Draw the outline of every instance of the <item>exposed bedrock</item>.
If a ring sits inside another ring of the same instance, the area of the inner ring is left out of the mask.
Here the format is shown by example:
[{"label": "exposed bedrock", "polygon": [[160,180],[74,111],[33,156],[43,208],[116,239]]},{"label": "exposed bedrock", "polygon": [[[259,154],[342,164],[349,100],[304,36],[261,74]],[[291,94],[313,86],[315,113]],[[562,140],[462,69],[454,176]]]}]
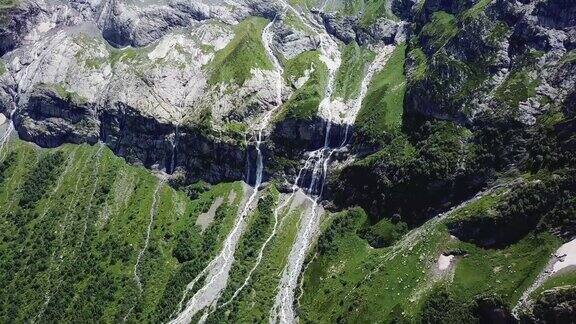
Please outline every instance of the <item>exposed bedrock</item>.
[{"label": "exposed bedrock", "polygon": [[187,178],[191,181],[201,179],[211,182],[242,179],[245,165],[246,148],[237,142],[224,140],[205,132],[194,126],[177,126],[142,114],[139,110],[121,102],[111,102],[104,105],[105,109],[97,109],[95,104],[83,101],[71,94],[64,96],[51,87],[40,85],[33,90],[24,109],[18,109],[14,116],[16,128],[20,137],[25,140],[33,142],[43,147],[54,147],[67,143],[94,143],[101,141],[111,148],[116,154],[125,158],[129,162],[143,165],[149,168],[170,171],[174,169],[185,172]]},{"label": "exposed bedrock", "polygon": [[355,40],[359,44],[364,45],[377,42],[382,42],[385,44],[401,43],[405,40],[409,32],[409,25],[405,22],[398,22],[385,18],[379,18],[372,24],[366,27],[361,25],[358,17],[352,16],[343,16],[331,13],[320,13],[322,20],[327,31],[334,36],[347,44]]},{"label": "exposed bedrock", "polygon": [[[144,114],[141,110],[120,101],[112,101],[101,104],[90,102],[77,95],[50,85],[37,84],[26,99],[14,115],[15,127],[21,139],[33,142],[42,147],[55,147],[67,143],[87,143],[94,144],[100,141],[110,147],[114,153],[125,158],[128,162],[171,173],[175,170],[184,173],[189,181],[203,180],[213,182],[236,180],[250,178],[250,173],[254,167],[247,165],[245,161],[252,161],[255,154],[253,143],[246,143],[213,134],[197,125],[176,125]],[[299,160],[306,158],[302,153],[322,148],[325,142],[326,121],[318,117],[311,119],[287,119],[279,122],[273,126],[262,145],[265,161],[264,179],[286,177],[289,182],[298,172]],[[344,125],[332,125],[328,142],[330,146],[338,147],[346,129]],[[6,105],[3,113],[10,114]]]},{"label": "exposed bedrock", "polygon": [[[570,102],[569,96],[573,90],[576,79],[574,72],[576,65],[572,58],[576,36],[574,2],[566,1],[513,2],[504,0],[491,1],[483,11],[473,7],[476,1],[433,0],[425,2],[414,27],[414,36],[409,45],[406,66],[408,83],[405,99],[405,113],[455,121],[465,124],[482,124],[484,119],[498,119],[534,126],[538,117],[555,108],[554,103]],[[556,20],[549,17],[561,17]]]}]

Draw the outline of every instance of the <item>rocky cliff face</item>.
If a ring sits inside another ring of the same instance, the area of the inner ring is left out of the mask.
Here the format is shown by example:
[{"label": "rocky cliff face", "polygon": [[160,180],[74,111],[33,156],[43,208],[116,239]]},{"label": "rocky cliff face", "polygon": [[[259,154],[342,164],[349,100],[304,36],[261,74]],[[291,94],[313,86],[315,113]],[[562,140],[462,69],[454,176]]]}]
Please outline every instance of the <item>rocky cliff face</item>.
[{"label": "rocky cliff face", "polygon": [[565,286],[548,290],[542,293],[531,308],[531,313],[523,316],[522,322],[527,323],[557,323],[565,321],[567,319],[576,317],[576,288],[573,286]]},{"label": "rocky cliff face", "polygon": [[338,14],[326,13],[322,13],[321,16],[327,31],[342,41],[347,44],[354,41],[360,44],[364,45],[377,42],[382,42],[386,44],[402,43],[406,38],[409,31],[409,24],[403,21],[399,22],[386,18],[379,18],[372,24],[368,26],[363,26],[359,17],[353,16],[342,16]]},{"label": "rocky cliff face", "polygon": [[[118,1],[72,1],[67,4],[50,0],[46,1],[24,1],[6,10],[0,30],[2,64],[6,71],[1,74],[0,109],[6,116],[14,112],[15,127],[22,138],[46,147],[53,147],[69,142],[74,143],[102,141],[130,161],[172,173],[178,169],[194,179],[200,178],[214,182],[242,178],[246,168],[244,160],[248,154],[246,140],[251,141],[250,135],[267,110],[278,104],[275,97],[275,76],[266,61],[232,63],[247,65],[247,73],[237,71],[236,65],[217,72],[220,67],[212,64],[216,56],[230,55],[249,50],[236,48],[240,44],[253,41],[252,50],[262,51],[259,36],[263,27],[262,23],[249,21],[248,16],[262,16],[272,19],[281,12],[279,3],[252,1],[191,3],[180,1],[142,3]],[[291,59],[303,52],[316,49],[319,41],[310,32],[286,22],[274,26],[274,48],[286,58]],[[319,126],[301,134],[279,126],[275,139],[302,142],[298,152],[319,142],[323,134],[311,131],[322,128],[322,119],[310,123]],[[251,33],[255,39],[239,39]],[[286,88],[284,96],[289,97],[292,90]],[[240,82],[237,73],[244,73]]]},{"label": "rocky cliff face", "polygon": [[[406,112],[444,119],[450,119],[469,124],[489,119],[500,118],[528,125],[534,124],[539,116],[551,111],[559,111],[561,105],[573,92],[575,81],[573,76],[575,66],[573,58],[575,28],[574,21],[574,3],[550,1],[441,1],[425,1],[420,9],[415,11],[415,35],[410,44],[407,71],[410,85],[406,97]],[[549,17],[560,17],[553,21]]]},{"label": "rocky cliff face", "polygon": [[[360,158],[354,163],[343,166],[339,174],[331,179],[329,195],[340,207],[360,205],[376,219],[397,213],[408,222],[417,222],[452,205],[494,180],[499,172],[526,172],[549,162],[534,162],[547,154],[539,150],[545,142],[551,142],[560,157],[552,168],[572,163],[573,136],[560,129],[571,128],[569,119],[573,116],[576,63],[574,59],[574,4],[551,1],[442,1],[428,0],[411,7],[412,32],[408,40],[405,71],[407,81],[403,107],[402,135],[383,129],[388,134],[374,147],[357,151]],[[487,240],[502,240],[496,234],[508,235],[509,231],[502,228],[501,232],[487,229]],[[532,230],[539,217],[530,223],[525,232]],[[475,231],[476,226],[464,226],[466,230]],[[391,8],[397,8],[405,2],[397,2]],[[554,124],[557,130],[546,130]],[[558,16],[557,22],[550,18]]]}]

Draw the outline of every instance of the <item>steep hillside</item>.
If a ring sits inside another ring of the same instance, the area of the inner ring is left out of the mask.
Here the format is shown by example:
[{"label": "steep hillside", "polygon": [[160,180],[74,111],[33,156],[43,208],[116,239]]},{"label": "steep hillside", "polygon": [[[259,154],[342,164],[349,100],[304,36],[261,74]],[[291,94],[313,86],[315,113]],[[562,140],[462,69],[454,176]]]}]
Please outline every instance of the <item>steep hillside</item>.
[{"label": "steep hillside", "polygon": [[149,0],[15,0],[0,0],[0,287],[0,322],[289,323],[301,322],[320,323],[564,323],[576,316],[576,2],[568,0]]}]

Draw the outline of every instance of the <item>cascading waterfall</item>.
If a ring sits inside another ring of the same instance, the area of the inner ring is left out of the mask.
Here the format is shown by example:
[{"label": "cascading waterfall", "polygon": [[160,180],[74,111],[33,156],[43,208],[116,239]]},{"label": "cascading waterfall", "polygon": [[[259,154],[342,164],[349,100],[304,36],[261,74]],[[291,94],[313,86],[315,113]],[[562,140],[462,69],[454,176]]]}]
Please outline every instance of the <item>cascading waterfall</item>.
[{"label": "cascading waterfall", "polygon": [[4,133],[0,139],[0,153],[3,152],[4,147],[8,141],[14,129],[14,124],[13,120],[16,109],[13,109],[11,112],[7,121],[8,125]]},{"label": "cascading waterfall", "polygon": [[[194,315],[204,308],[215,306],[221,293],[226,286],[230,269],[234,260],[234,253],[245,226],[245,219],[257,197],[263,178],[263,156],[261,146],[264,139],[264,132],[268,126],[274,113],[281,105],[282,99],[283,77],[283,69],[275,55],[271,47],[273,35],[272,28],[277,18],[274,18],[264,29],[262,35],[262,41],[267,53],[275,68],[277,76],[276,102],[273,108],[266,112],[259,125],[255,143],[256,161],[255,179],[252,191],[242,210],[239,214],[232,229],[225,240],[221,251],[187,286],[179,305],[178,310],[179,314],[169,323],[189,323]],[[188,291],[192,290],[198,281],[204,277],[205,275],[205,283],[190,299],[182,310]],[[202,321],[209,313],[205,312]],[[250,182],[249,173],[246,181]]]},{"label": "cascading waterfall", "polygon": [[[327,115],[324,144],[322,148],[309,153],[308,158],[302,169],[300,170],[299,175],[306,174],[312,164],[311,178],[307,185],[299,183],[301,179],[305,180],[307,178],[297,178],[294,184],[302,188],[312,201],[312,206],[309,213],[305,213],[301,219],[296,239],[290,253],[280,281],[279,288],[270,316],[270,321],[292,322],[294,318],[292,307],[294,299],[294,293],[307,250],[318,228],[320,212],[318,206],[318,201],[322,194],[329,158],[333,150],[330,146],[330,132],[332,127],[331,112],[331,98],[333,93],[336,73],[341,63],[340,53],[336,42],[322,29],[316,26],[315,30],[320,40],[321,59],[326,65],[328,69],[328,84],[326,88],[324,98],[319,106],[320,113]],[[292,9],[304,23],[306,21],[296,10]]]},{"label": "cascading waterfall", "polygon": [[[299,189],[297,184],[299,180],[302,175],[302,171],[306,168],[302,168],[298,174],[291,189],[291,192],[287,198],[280,204],[275,208],[273,213],[274,219],[274,223],[272,233],[268,237],[263,244],[260,249],[255,263],[251,269],[240,287],[236,289],[231,298],[219,306],[221,308],[225,307],[237,298],[240,293],[248,284],[253,274],[260,264],[263,258],[264,251],[270,242],[274,237],[277,234],[279,221],[280,212],[286,208],[298,190]],[[308,166],[310,161],[310,158],[305,165]]]},{"label": "cascading waterfall", "polygon": [[[329,69],[329,80],[324,98],[319,107],[320,113],[327,117],[324,146],[317,150],[309,153],[308,158],[295,183],[307,194],[312,201],[312,206],[309,213],[305,213],[302,218],[295,242],[289,255],[287,264],[283,272],[275,302],[270,314],[270,322],[295,322],[293,306],[295,291],[307,251],[318,231],[322,210],[318,203],[322,196],[327,175],[329,163],[333,154],[344,147],[349,139],[350,125],[354,123],[356,116],[360,109],[363,100],[367,92],[367,88],[375,73],[381,69],[389,55],[391,46],[387,50],[381,51],[370,65],[360,85],[360,91],[353,107],[349,111],[344,121],[346,125],[343,134],[336,134],[337,138],[331,140],[332,120],[332,106],[331,99],[334,88],[335,74],[340,65],[340,53],[337,45],[327,33],[322,30],[321,36],[321,58]],[[308,183],[299,183],[300,180],[307,181],[306,177],[299,177],[303,174],[311,173]],[[304,19],[293,9],[303,21]],[[319,26],[315,25],[318,31]]]},{"label": "cascading waterfall", "polygon": [[177,125],[176,124],[175,129],[171,143],[171,154],[170,158],[169,165],[166,171],[168,174],[172,174],[175,172],[176,164],[176,151],[178,143],[179,130],[179,126]]}]

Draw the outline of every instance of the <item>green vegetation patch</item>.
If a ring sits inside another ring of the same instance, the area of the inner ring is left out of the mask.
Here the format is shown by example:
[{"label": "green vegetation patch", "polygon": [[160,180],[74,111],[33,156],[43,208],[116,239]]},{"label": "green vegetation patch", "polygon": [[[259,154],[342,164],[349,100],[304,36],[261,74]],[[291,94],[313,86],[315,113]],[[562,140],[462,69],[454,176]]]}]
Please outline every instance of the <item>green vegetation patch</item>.
[{"label": "green vegetation patch", "polygon": [[370,49],[359,46],[355,41],[345,46],[342,52],[342,62],[340,67],[337,72],[335,82],[335,89],[332,97],[340,97],[346,100],[357,97],[367,64],[374,59],[375,55]]},{"label": "green vegetation patch", "polygon": [[14,8],[15,7],[19,4],[20,0],[0,0],[0,24],[4,24],[7,23],[8,19],[7,15],[10,9]]},{"label": "green vegetation patch", "polygon": [[[0,283],[3,288],[0,294],[0,322],[23,322],[35,319],[44,322],[118,322],[125,318],[139,322],[165,322],[175,309],[185,287],[219,249],[233,223],[243,192],[240,183],[220,184],[209,188],[192,199],[160,182],[147,169],[128,165],[106,148],[83,145],[66,145],[57,149],[38,149],[29,144],[16,140],[9,143],[6,156],[0,163],[0,173],[4,178],[0,185],[0,202],[3,207],[0,217]],[[208,210],[216,197],[223,197],[225,202],[218,209],[213,223],[202,234],[195,224],[198,215]],[[142,255],[137,269],[140,285],[136,282],[134,274],[136,261],[142,251]],[[148,225],[151,229],[149,243],[144,250]],[[228,197],[234,191],[234,200]]]},{"label": "green vegetation patch", "polygon": [[375,248],[380,248],[390,246],[397,241],[404,235],[408,232],[408,227],[406,223],[399,221],[392,221],[386,218],[381,220],[377,223],[369,227],[364,228],[360,233],[361,237],[365,238],[370,245]]},{"label": "green vegetation patch", "polygon": [[366,224],[367,217],[365,213],[357,208],[334,216],[333,222],[327,228],[319,239],[318,254],[309,266],[304,276],[304,293],[301,299],[299,313],[303,320],[313,322],[390,322],[397,313],[403,313],[408,319],[417,316],[420,291],[426,289],[428,261],[436,258],[438,251],[447,239],[449,234],[440,227],[433,226],[414,237],[415,241],[411,242],[412,247],[404,246],[409,242],[402,240],[390,248],[373,249],[357,234],[361,229],[361,224]]},{"label": "green vegetation patch", "polygon": [[465,23],[469,23],[476,18],[482,13],[485,12],[486,7],[493,1],[491,0],[480,0],[469,9],[465,11],[461,14],[461,20],[465,22]]},{"label": "green vegetation patch", "polygon": [[365,5],[365,1],[363,0],[344,0],[343,3],[343,7],[340,11],[345,15],[354,15],[361,11],[364,5]]},{"label": "green vegetation patch", "polygon": [[355,122],[356,131],[369,141],[374,142],[381,141],[384,134],[397,131],[401,126],[403,111],[403,104],[406,87],[406,78],[404,74],[404,65],[405,61],[406,45],[400,45],[394,51],[382,70],[374,76]]},{"label": "green vegetation patch", "polygon": [[299,55],[295,58],[286,62],[285,78],[289,78],[289,81],[304,75],[304,71],[309,70],[310,74],[308,80],[300,88],[296,90],[282,108],[281,112],[277,115],[276,120],[281,120],[289,118],[298,119],[310,119],[317,115],[319,105],[323,98],[327,84],[327,76],[328,72],[324,63],[322,63],[318,57],[318,52],[305,52]]},{"label": "green vegetation patch", "polygon": [[509,305],[514,305],[523,293],[530,285],[547,263],[551,254],[555,251],[560,244],[559,239],[548,233],[542,233],[529,235],[517,243],[503,249],[493,250],[483,249],[469,243],[459,242],[452,247],[466,251],[467,255],[458,263],[451,288],[452,292],[461,300],[471,300],[481,294],[491,294],[499,296]]},{"label": "green vegetation patch", "polygon": [[488,195],[483,196],[469,204],[468,204],[466,208],[458,210],[452,214],[448,222],[451,222],[466,219],[480,215],[488,215],[494,212],[494,208],[503,200],[502,194],[504,190],[503,189]]},{"label": "green vegetation patch", "polygon": [[527,70],[523,69],[521,70],[516,70],[511,72],[504,82],[496,91],[494,96],[496,100],[506,104],[513,108],[518,107],[520,102],[526,101],[527,99],[536,96],[536,88],[539,84],[539,80],[537,78],[533,78]]},{"label": "green vegetation patch", "polygon": [[412,48],[408,54],[409,59],[415,62],[415,68],[412,73],[410,79],[414,81],[420,81],[425,78],[428,67],[427,58],[423,51],[420,47]]},{"label": "green vegetation patch", "polygon": [[324,64],[319,58],[320,53],[315,50],[313,51],[307,51],[302,53],[291,59],[284,62],[284,78],[287,83],[292,84],[296,82],[299,78],[304,77],[307,71],[311,73],[312,72],[320,67],[321,69],[323,64],[325,69],[326,69]]},{"label": "green vegetation patch", "polygon": [[576,62],[576,50],[571,50],[564,55],[560,61],[561,64],[571,64],[575,62]]},{"label": "green vegetation patch", "polygon": [[1,58],[0,60],[0,77],[4,75],[7,71],[4,61]]},{"label": "green vegetation patch", "polygon": [[[119,62],[133,62],[143,58],[144,56],[144,50],[130,47],[122,49],[115,49],[115,48],[110,51],[110,54],[108,59],[110,63],[114,68]],[[101,63],[95,62],[96,66]]]},{"label": "green vegetation patch", "polygon": [[572,270],[568,270],[567,272],[563,272],[559,273],[553,275],[545,281],[542,285],[532,292],[530,298],[538,298],[542,293],[546,291],[557,287],[568,286],[576,286],[576,271]]},{"label": "green vegetation patch", "polygon": [[24,208],[31,208],[50,188],[54,186],[59,174],[58,170],[59,170],[64,161],[64,155],[60,152],[51,153],[47,154],[40,157],[39,162],[34,166],[26,180],[23,184],[21,190],[22,199],[19,201],[19,205]]},{"label": "green vegetation patch", "polygon": [[[361,237],[367,229],[374,230],[377,226],[384,232],[389,232],[392,227],[389,221],[366,227],[366,216],[361,210],[353,209],[334,216],[332,222],[323,232],[318,242],[317,254],[304,275],[304,294],[300,302],[300,314],[304,320],[314,322],[388,322],[400,319],[412,321],[435,318],[446,319],[478,319],[474,308],[482,302],[494,303],[510,309],[547,263],[550,255],[560,245],[560,240],[547,232],[531,233],[516,243],[502,249],[483,249],[475,245],[451,239],[443,220],[434,219],[396,239],[392,246],[372,250]],[[463,207],[449,215],[447,219],[469,217],[495,206],[502,192],[497,191]],[[447,273],[438,278],[437,260],[440,253],[447,251],[458,251],[460,255],[453,262],[453,274]],[[562,282],[572,282],[572,276],[558,280]]]},{"label": "green vegetation patch", "polygon": [[238,24],[235,28],[235,37],[228,43],[226,47],[216,53],[214,58],[210,64],[210,70],[211,76],[209,80],[209,84],[224,83],[232,83],[242,85],[246,80],[250,78],[252,69],[263,69],[268,70],[272,69],[272,64],[269,59],[262,43],[262,32],[268,21],[266,19],[253,17],[245,20]]},{"label": "green vegetation patch", "polygon": [[433,13],[431,21],[422,28],[420,35],[420,41],[425,43],[434,52],[438,51],[442,47],[459,32],[458,22],[455,16],[442,11],[438,11]]},{"label": "green vegetation patch", "polygon": [[245,138],[246,133],[248,129],[248,127],[245,123],[236,121],[232,121],[227,123],[224,125],[224,130],[226,135],[231,138],[238,141],[243,141]]},{"label": "green vegetation patch", "polygon": [[[99,69],[110,60],[105,55],[104,57],[96,56],[97,48],[100,44],[97,39],[89,36],[85,34],[81,34],[73,40],[80,48],[75,55],[77,62],[82,62],[84,66],[90,69]],[[114,49],[112,51],[113,55],[117,55],[118,50]]]},{"label": "green vegetation patch", "polygon": [[406,136],[398,135],[393,138],[390,142],[383,146],[381,150],[355,162],[356,165],[364,167],[371,167],[380,161],[385,161],[388,163],[400,166],[404,166],[413,161],[417,154],[417,149],[408,140]]},{"label": "green vegetation patch", "polygon": [[363,26],[365,27],[369,26],[375,22],[378,18],[382,17],[397,21],[399,20],[389,9],[388,2],[391,0],[365,0],[362,12],[363,14],[360,21]]},{"label": "green vegetation patch", "polygon": [[40,83],[35,85],[35,87],[43,88],[51,90],[55,92],[61,99],[76,105],[82,105],[86,103],[87,99],[79,94],[73,91],[68,90],[67,84],[63,83],[51,84]]}]

